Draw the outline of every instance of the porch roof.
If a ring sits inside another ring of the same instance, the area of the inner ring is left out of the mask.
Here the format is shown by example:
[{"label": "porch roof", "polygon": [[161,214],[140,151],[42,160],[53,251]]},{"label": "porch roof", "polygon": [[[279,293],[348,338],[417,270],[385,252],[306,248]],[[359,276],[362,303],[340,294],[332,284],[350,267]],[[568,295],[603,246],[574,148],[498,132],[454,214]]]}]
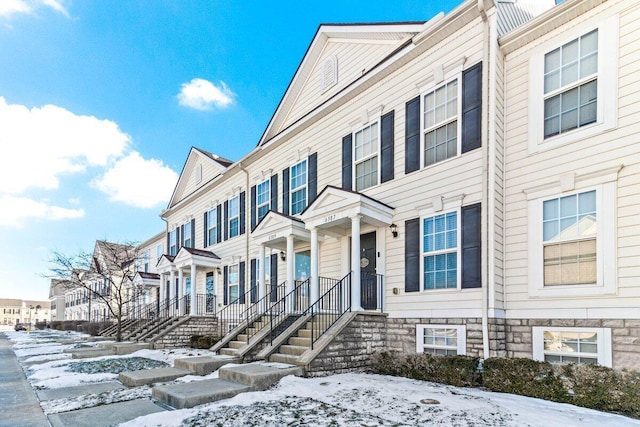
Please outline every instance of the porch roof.
[{"label": "porch roof", "polygon": [[310,241],[310,232],[305,228],[305,224],[301,219],[283,214],[275,211],[269,211],[258,224],[252,233],[252,236],[255,242],[269,247],[283,250],[286,249],[286,241],[288,235],[293,235],[296,240]]}]

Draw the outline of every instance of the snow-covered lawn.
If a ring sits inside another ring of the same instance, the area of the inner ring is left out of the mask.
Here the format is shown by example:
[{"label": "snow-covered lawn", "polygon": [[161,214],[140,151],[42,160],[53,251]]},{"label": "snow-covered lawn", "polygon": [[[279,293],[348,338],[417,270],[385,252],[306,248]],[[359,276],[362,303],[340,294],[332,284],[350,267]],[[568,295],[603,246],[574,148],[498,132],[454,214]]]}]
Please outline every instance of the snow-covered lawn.
[{"label": "snow-covered lawn", "polygon": [[[514,395],[489,392],[478,389],[460,388],[432,383],[380,375],[355,373],[318,378],[287,377],[268,391],[245,393],[228,400],[187,409],[158,413],[135,419],[120,425],[129,427],[150,426],[170,427],[195,426],[402,426],[561,426],[565,427],[580,426],[599,427],[640,426],[640,421],[574,406]],[[33,363],[23,368],[34,388],[54,388],[95,383],[115,380],[122,369],[137,369],[157,363],[172,365],[176,358],[208,355],[213,354],[206,350],[183,349],[173,350],[142,350],[124,356],[105,356],[87,359],[73,359],[61,350],[78,345],[70,339],[81,339],[85,335],[43,331],[26,334],[22,332],[7,332],[8,337],[15,342],[14,350],[23,363]],[[50,414],[142,398],[151,398],[151,387],[138,387],[41,402],[45,413]],[[176,381],[189,382],[218,377],[215,372],[205,377],[189,375]]]}]

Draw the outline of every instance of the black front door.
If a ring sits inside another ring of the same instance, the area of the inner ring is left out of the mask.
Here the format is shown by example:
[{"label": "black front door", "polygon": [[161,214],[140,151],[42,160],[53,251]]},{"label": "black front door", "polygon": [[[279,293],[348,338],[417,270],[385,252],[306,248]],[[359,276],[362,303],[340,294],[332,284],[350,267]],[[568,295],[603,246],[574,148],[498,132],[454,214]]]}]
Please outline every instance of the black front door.
[{"label": "black front door", "polygon": [[361,304],[364,310],[374,310],[378,308],[378,296],[376,268],[377,253],[376,248],[376,232],[371,232],[360,236],[361,254],[360,262],[361,270]]}]

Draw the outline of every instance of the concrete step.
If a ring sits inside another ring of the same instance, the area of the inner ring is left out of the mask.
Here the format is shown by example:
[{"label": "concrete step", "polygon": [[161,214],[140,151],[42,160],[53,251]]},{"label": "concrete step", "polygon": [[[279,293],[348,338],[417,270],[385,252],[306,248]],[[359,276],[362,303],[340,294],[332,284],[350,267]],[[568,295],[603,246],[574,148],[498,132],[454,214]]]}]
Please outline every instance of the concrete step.
[{"label": "concrete step", "polygon": [[231,348],[223,348],[218,351],[218,353],[221,355],[232,356],[237,356],[238,354],[238,353],[237,349]]},{"label": "concrete step", "polygon": [[153,349],[153,343],[143,343],[127,342],[125,343],[118,343],[113,345],[113,350],[117,355],[121,355],[130,354],[142,349]]},{"label": "concrete step", "polygon": [[35,390],[36,395],[40,401],[45,401],[61,399],[67,399],[74,398],[91,394],[97,394],[126,389],[126,387],[116,381],[109,381],[107,382],[97,383],[66,387],[55,388],[51,389]]},{"label": "concrete step", "polygon": [[134,387],[161,382],[172,381],[186,375],[193,374],[189,370],[170,367],[165,368],[145,369],[136,371],[124,372],[119,374],[118,378],[125,386]]},{"label": "concrete step", "polygon": [[274,353],[269,357],[269,361],[272,362],[282,363],[289,364],[295,364],[299,359],[299,357],[294,355],[278,353]]},{"label": "concrete step", "polygon": [[309,337],[298,337],[294,336],[289,339],[289,343],[290,345],[306,347],[310,348],[311,346],[311,338]]},{"label": "concrete step", "polygon": [[230,341],[228,344],[229,348],[237,349],[241,349],[245,347],[247,344],[246,342],[238,341]]},{"label": "concrete step", "polygon": [[279,349],[280,353],[288,355],[292,355],[299,356],[301,355],[309,349],[308,347],[299,346],[291,345],[282,345]]},{"label": "concrete step", "polygon": [[98,427],[116,425],[123,423],[142,416],[164,411],[164,409],[145,398],[116,403],[54,414],[47,416],[52,427],[64,427],[68,426],[81,427]]},{"label": "concrete step", "polygon": [[92,348],[90,349],[75,349],[74,350],[67,352],[71,354],[72,359],[81,359],[98,357],[105,356],[115,355],[116,353],[112,350],[108,350],[96,348]]},{"label": "concrete step", "polygon": [[312,337],[312,333],[311,329],[299,329],[297,332],[298,337],[310,338]]},{"label": "concrete step", "polygon": [[165,404],[177,409],[190,408],[199,405],[229,398],[246,391],[251,391],[251,387],[246,385],[217,378],[213,379],[186,383],[171,384],[153,387],[152,392],[152,397]]},{"label": "concrete step", "polygon": [[254,390],[264,390],[278,382],[283,377],[290,375],[302,376],[304,373],[303,369],[294,365],[280,363],[256,362],[241,365],[221,367],[219,371],[219,378],[250,386]]},{"label": "concrete step", "polygon": [[239,334],[236,336],[236,340],[239,341],[246,343],[247,343],[248,339],[248,335],[246,334]]},{"label": "concrete step", "polygon": [[241,363],[242,361],[240,357],[236,357],[224,355],[192,357],[187,358],[175,359],[173,367],[187,370],[197,375],[207,375],[217,370],[224,365],[231,363]]}]

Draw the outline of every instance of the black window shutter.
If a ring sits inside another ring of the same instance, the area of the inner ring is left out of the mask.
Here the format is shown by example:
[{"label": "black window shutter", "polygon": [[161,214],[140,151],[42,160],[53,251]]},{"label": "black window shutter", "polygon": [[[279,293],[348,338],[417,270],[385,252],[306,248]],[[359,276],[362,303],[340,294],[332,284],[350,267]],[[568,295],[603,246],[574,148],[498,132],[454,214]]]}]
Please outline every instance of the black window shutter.
[{"label": "black window shutter", "polygon": [[481,147],[481,126],[482,104],[482,64],[481,62],[462,72],[462,121],[461,125],[462,133],[462,154],[475,149]]},{"label": "black window shutter", "polygon": [[271,193],[270,210],[272,210],[275,212],[279,211],[278,210],[278,176],[279,175],[275,174],[271,176],[270,186],[271,184]]},{"label": "black window shutter", "polygon": [[314,200],[317,194],[317,153],[314,153],[309,156],[308,161],[308,191],[307,206]]},{"label": "black window shutter", "polygon": [[277,289],[278,285],[277,280],[277,272],[278,254],[271,254],[270,273],[270,302],[274,302],[277,301]]},{"label": "black window shutter", "polygon": [[282,213],[289,216],[289,168],[285,168],[282,173],[283,177],[283,191],[282,198],[283,204],[282,209]]},{"label": "black window shutter", "polygon": [[182,226],[178,226],[180,227],[176,227],[176,245],[177,247],[176,254],[183,245],[182,238],[183,233],[181,232],[182,230]]},{"label": "black window shutter", "polygon": [[467,206],[461,208],[461,222],[462,226],[461,243],[462,276],[461,285],[462,289],[473,288],[477,288],[482,286],[481,273],[481,204],[476,204]]},{"label": "black window shutter", "polygon": [[251,299],[251,303],[256,303],[258,299],[257,276],[256,272],[257,268],[256,264],[256,259],[250,259],[250,281]]},{"label": "black window shutter", "polygon": [[167,241],[166,252],[164,252],[168,255],[170,255],[170,232],[168,232],[167,235]]},{"label": "black window shutter", "polygon": [[239,222],[240,220],[239,229],[239,233],[240,235],[245,234],[246,230],[246,192],[244,191],[240,193],[239,201],[240,207],[239,205],[240,209]]},{"label": "black window shutter", "polygon": [[224,235],[223,237],[225,241],[228,240],[229,233],[228,226],[229,218],[228,213],[228,201],[224,201]]},{"label": "black window shutter", "polygon": [[207,248],[209,244],[208,239],[208,213],[206,210],[204,213],[203,222],[203,226],[204,230],[203,235],[203,248]]},{"label": "black window shutter", "polygon": [[352,134],[348,134],[342,138],[342,189],[352,190]]},{"label": "black window shutter", "polygon": [[228,305],[228,293],[229,295],[228,288],[228,266],[224,266],[223,271],[223,301],[225,306]]},{"label": "black window shutter", "polygon": [[191,221],[191,248],[195,248],[195,218],[192,218]]},{"label": "black window shutter", "polygon": [[254,184],[250,189],[250,210],[251,230],[252,232],[255,228],[257,221],[257,210],[256,191],[256,187]]},{"label": "black window shutter", "polygon": [[382,116],[381,121],[381,183],[389,181],[394,178],[394,110]]},{"label": "black window shutter", "polygon": [[213,243],[218,243],[222,241],[222,206],[223,205],[219,204],[216,209],[217,211],[216,217],[217,221],[217,238],[216,236],[217,241]]},{"label": "black window shutter", "polygon": [[420,290],[420,235],[419,219],[415,218],[407,221],[405,221],[405,292],[416,292]]},{"label": "black window shutter", "polygon": [[407,174],[420,169],[420,95],[406,103],[405,126],[405,173]]},{"label": "black window shutter", "polygon": [[240,262],[239,265],[239,304],[245,304],[245,262]]}]

